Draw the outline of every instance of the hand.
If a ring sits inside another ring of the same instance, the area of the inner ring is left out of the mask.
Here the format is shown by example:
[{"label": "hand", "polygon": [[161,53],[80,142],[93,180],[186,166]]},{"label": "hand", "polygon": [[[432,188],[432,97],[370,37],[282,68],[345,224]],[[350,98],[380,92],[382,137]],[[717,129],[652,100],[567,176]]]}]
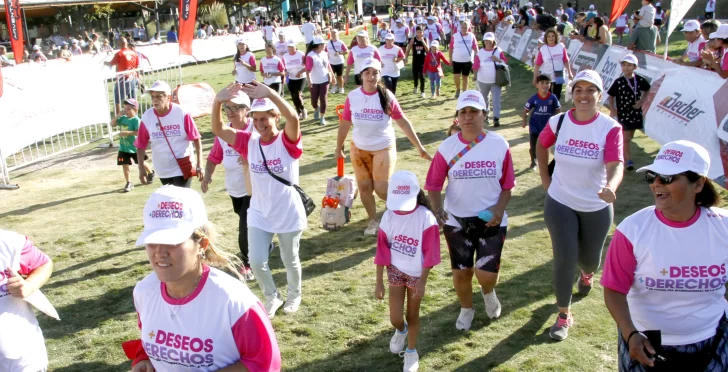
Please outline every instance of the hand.
[{"label": "hand", "polygon": [[535,76],[532,80],[532,85],[536,86],[535,85],[537,84],[536,79],[536,78]]},{"label": "hand", "polygon": [[208,177],[205,177],[201,183],[201,190],[203,193],[207,193],[209,188],[209,185],[212,181],[212,179]]},{"label": "hand", "polygon": [[598,194],[599,198],[608,203],[612,203],[617,200],[616,199],[616,195],[614,191],[608,186],[601,189],[601,190]]},{"label": "hand", "polygon": [[152,364],[149,360],[144,360],[139,362],[132,368],[132,372],[154,372],[155,370]]},{"label": "hand", "polygon": [[276,94],[272,89],[265,85],[261,83],[256,81],[252,81],[252,82],[242,86],[240,90],[247,94],[251,99],[261,99],[270,97]]},{"label": "hand", "polygon": [[27,297],[38,289],[35,285],[30,282],[28,282],[16,272],[12,269],[9,268],[5,271],[8,276],[6,287],[7,285],[7,291],[13,296],[22,299]]},{"label": "hand", "polygon": [[547,180],[544,180],[542,177],[542,185],[545,190],[548,191],[549,188],[552,181],[552,178],[549,176]]},{"label": "hand", "polygon": [[638,102],[637,100],[633,106],[634,109],[639,109],[641,108],[643,103],[642,104],[642,100],[638,100]]},{"label": "hand", "polygon": [[442,227],[444,226],[446,221],[449,219],[448,214],[445,210],[438,210],[440,211],[436,211],[435,214],[439,226]]},{"label": "hand", "polygon": [[568,73],[569,79],[569,80],[573,80],[574,78],[574,74],[571,72]]},{"label": "hand", "polygon": [[143,185],[147,185],[147,174],[146,170],[143,165],[140,164],[138,168],[139,170],[139,177],[140,181]]},{"label": "hand", "polygon": [[637,361],[641,364],[645,366],[654,367],[654,358],[649,357],[645,352],[645,348],[650,354],[657,354],[650,342],[641,334],[635,334],[629,341],[629,350],[630,358]]},{"label": "hand", "polygon": [[486,227],[491,227],[500,226],[501,223],[503,218],[504,212],[505,211],[495,207],[492,207],[487,209],[492,212],[493,216],[490,221],[486,222]]},{"label": "hand", "polygon": [[231,74],[234,76],[236,75],[236,69],[233,69]]},{"label": "hand", "polygon": [[527,121],[523,120],[522,123],[521,127],[524,128],[526,128],[527,123],[525,122]]},{"label": "hand", "polygon": [[237,163],[243,166],[248,166],[248,161],[241,156],[240,156],[237,161]]},{"label": "hand", "polygon": [[494,56],[491,56],[491,60],[495,62],[501,62],[501,61],[498,57]]},{"label": "hand", "polygon": [[336,160],[345,158],[345,155],[343,149],[338,149],[336,150],[335,151],[335,156]]},{"label": "hand", "polygon": [[237,83],[232,83],[227,86],[219,91],[216,95],[215,100],[222,103],[230,100],[237,95],[237,93],[242,89],[242,84],[235,82]]},{"label": "hand", "polygon": [[417,282],[414,289],[414,293],[412,296],[413,299],[420,299],[424,297],[426,289],[426,281],[420,278]]},{"label": "hand", "polygon": [[377,283],[375,287],[375,298],[378,300],[383,300],[384,298],[385,292],[385,288],[383,283]]},{"label": "hand", "polygon": [[196,169],[197,177],[200,182],[202,182],[204,178],[204,173],[203,169],[198,166]]},{"label": "hand", "polygon": [[432,157],[430,155],[424,147],[420,147],[419,149],[420,157],[429,161],[432,161]]},{"label": "hand", "polygon": [[305,70],[302,70],[298,72],[295,76],[297,77],[301,77],[304,72],[305,74]]}]

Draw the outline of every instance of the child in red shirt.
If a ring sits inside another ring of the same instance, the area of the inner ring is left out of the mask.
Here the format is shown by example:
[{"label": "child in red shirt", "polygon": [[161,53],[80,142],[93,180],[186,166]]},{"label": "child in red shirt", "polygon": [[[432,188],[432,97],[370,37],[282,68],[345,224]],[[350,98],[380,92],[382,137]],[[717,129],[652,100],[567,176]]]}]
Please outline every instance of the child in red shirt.
[{"label": "child in red shirt", "polygon": [[440,96],[441,78],[443,74],[441,61],[451,67],[451,63],[438,48],[440,43],[435,39],[431,44],[430,48],[425,58],[423,69],[423,73],[427,74],[430,81],[431,94],[432,94],[431,98],[438,96]]}]

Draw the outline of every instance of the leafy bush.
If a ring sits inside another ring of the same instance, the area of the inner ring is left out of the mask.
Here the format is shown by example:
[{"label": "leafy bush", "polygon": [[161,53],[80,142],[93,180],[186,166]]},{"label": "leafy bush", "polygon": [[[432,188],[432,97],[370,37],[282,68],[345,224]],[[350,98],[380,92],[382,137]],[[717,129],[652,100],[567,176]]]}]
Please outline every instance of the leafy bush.
[{"label": "leafy bush", "polygon": [[211,23],[215,29],[220,28],[229,23],[224,5],[218,2],[215,2],[210,5],[204,5],[199,8],[198,12],[199,16],[198,15],[199,22],[204,23]]}]

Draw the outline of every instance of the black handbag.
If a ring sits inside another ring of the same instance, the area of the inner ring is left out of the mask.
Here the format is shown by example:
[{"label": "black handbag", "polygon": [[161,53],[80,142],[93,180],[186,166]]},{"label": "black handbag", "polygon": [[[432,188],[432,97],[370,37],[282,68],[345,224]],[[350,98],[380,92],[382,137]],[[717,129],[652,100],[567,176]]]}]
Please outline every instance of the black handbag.
[{"label": "black handbag", "polygon": [[286,180],[278,176],[271,172],[267,165],[267,161],[263,152],[262,147],[259,140],[259,148],[261,155],[263,159],[263,164],[265,168],[269,175],[281,183],[287,186],[293,187],[300,197],[302,201],[305,211],[307,217],[315,210],[315,204],[313,201],[305,192],[301,187]]},{"label": "black handbag", "polygon": [[466,235],[472,238],[490,238],[494,236],[499,232],[500,226],[486,226],[486,222],[478,217],[458,217],[454,215],[453,216],[455,219],[461,226]]},{"label": "black handbag", "polygon": [[[559,118],[555,134],[555,136],[557,139],[564,120],[565,114],[561,113]],[[555,157],[554,155],[554,159],[552,159],[548,166],[548,172],[549,176],[552,176],[555,168]]]}]

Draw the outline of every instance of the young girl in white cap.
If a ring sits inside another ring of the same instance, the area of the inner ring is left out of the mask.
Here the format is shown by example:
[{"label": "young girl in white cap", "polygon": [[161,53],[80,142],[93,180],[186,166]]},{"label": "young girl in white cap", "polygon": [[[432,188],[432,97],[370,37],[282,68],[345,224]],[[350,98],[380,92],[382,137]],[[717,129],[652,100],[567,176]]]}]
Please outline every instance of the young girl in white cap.
[{"label": "young girl in white cap", "polygon": [[[395,328],[395,332],[390,342],[390,351],[404,357],[404,372],[418,371],[419,357],[415,347],[419,332],[419,307],[425,292],[426,283],[431,268],[440,263],[440,250],[439,227],[425,194],[420,189],[416,175],[409,171],[397,171],[389,180],[387,203],[388,210],[384,213],[379,227],[376,256],[374,262],[377,266],[375,297],[380,300],[384,299],[385,289],[383,281],[384,268],[386,267],[389,286],[390,321]],[[406,311],[406,321],[402,313]],[[403,352],[406,340],[407,348]],[[408,305],[405,309],[405,298]]]},{"label": "young girl in white cap", "polygon": [[425,58],[425,62],[423,68],[423,73],[426,73],[430,82],[431,98],[438,97],[440,96],[440,92],[442,73],[442,61],[449,66],[452,65],[439,49],[439,42],[435,40],[431,42],[429,50]]},{"label": "young girl in white cap", "polygon": [[237,51],[234,57],[234,68],[232,73],[236,78],[236,82],[241,83],[248,83],[255,80],[256,64],[256,60],[254,54],[249,49],[245,41],[241,38],[236,40]]},{"label": "young girl in white cap", "polygon": [[143,211],[144,229],[136,244],[144,246],[153,272],[136,285],[133,292],[141,338],[123,344],[127,357],[133,360],[132,372],[198,371],[231,370],[280,371],[280,352],[272,326],[261,303],[245,284],[217,268],[236,272],[237,258],[218,249],[213,243],[214,232],[201,197],[196,191],[170,185],[157,189],[148,200]]}]

